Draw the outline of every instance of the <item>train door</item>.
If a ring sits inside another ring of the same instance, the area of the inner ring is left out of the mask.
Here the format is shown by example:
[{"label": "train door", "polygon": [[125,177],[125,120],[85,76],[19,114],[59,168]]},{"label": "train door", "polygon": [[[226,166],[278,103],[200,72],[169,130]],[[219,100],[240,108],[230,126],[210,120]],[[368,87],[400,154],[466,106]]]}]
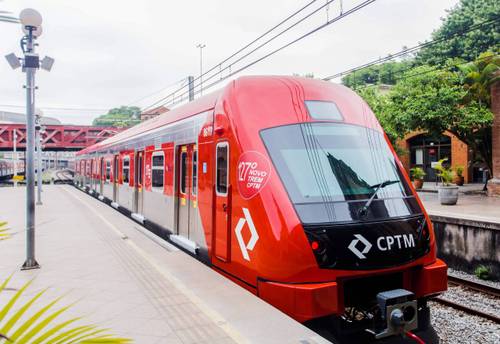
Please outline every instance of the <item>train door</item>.
[{"label": "train door", "polygon": [[189,144],[178,147],[177,161],[178,171],[176,180],[177,182],[177,188],[176,186],[178,200],[177,203],[177,234],[186,238],[189,238],[190,226],[190,217],[192,217],[192,204],[193,200],[192,193],[192,175],[193,171],[192,164],[192,156],[195,144]]},{"label": "train door", "polygon": [[231,198],[229,180],[229,145],[227,141],[217,143],[215,155],[215,186],[215,253],[216,257],[224,261],[228,262],[230,258],[230,225],[231,203]]},{"label": "train door", "polygon": [[95,178],[96,176],[95,172],[96,168],[95,163],[96,163],[94,158],[91,159],[90,176],[90,187],[93,191],[94,190],[96,189],[95,184],[96,186],[96,182]]},{"label": "train door", "polygon": [[145,152],[141,151],[136,153],[135,158],[135,162],[134,166],[135,168],[134,179],[135,177],[134,184],[134,201],[133,212],[140,214],[144,213],[143,212],[143,194],[142,189],[143,185],[143,158]]},{"label": "train door", "polygon": [[105,160],[104,158],[100,158],[99,185],[99,194],[103,195],[104,191],[104,183],[105,175],[106,171]]},{"label": "train door", "polygon": [[113,200],[114,202],[118,202],[119,176],[119,156],[117,155],[114,156],[113,165],[113,176],[114,180],[113,187]]}]

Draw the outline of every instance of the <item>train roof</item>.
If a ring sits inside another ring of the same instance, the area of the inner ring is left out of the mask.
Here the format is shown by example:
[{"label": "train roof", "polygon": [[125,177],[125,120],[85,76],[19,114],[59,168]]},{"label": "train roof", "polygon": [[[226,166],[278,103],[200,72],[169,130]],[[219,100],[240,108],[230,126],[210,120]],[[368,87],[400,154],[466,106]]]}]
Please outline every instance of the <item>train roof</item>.
[{"label": "train roof", "polygon": [[147,132],[163,126],[191,116],[213,108],[219,95],[222,93],[223,89],[221,89],[206,95],[186,104],[151,119],[138,124],[107,139],[86,148],[78,152],[77,155],[81,155],[112,146],[130,138]]},{"label": "train roof", "polygon": [[[214,108],[219,97],[230,87],[234,90],[240,90],[244,89],[251,93],[255,88],[266,89],[276,87],[277,80],[288,88],[290,84],[298,85],[302,88],[303,96],[317,98],[326,92],[331,95],[332,90],[337,95],[340,106],[351,109],[365,103],[356,93],[344,86],[320,80],[300,77],[286,76],[242,76],[231,82],[225,87],[163,114],[139,124],[115,135],[101,142],[88,147],[77,153],[78,156],[107,148],[166,125]],[[353,113],[359,111],[347,111]]]}]

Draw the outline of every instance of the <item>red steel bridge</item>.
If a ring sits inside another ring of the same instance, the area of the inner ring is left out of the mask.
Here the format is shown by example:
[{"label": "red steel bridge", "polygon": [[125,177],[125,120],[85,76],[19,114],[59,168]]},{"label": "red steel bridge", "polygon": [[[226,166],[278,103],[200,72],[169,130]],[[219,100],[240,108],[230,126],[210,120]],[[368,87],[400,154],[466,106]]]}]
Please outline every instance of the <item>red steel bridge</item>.
[{"label": "red steel bridge", "polygon": [[[126,128],[89,126],[67,125],[44,125],[46,133],[42,137],[43,150],[48,151],[63,151],[80,150],[93,144],[112,136]],[[24,150],[26,145],[26,126],[23,124],[0,124],[0,151],[8,151],[13,149],[14,131],[17,135],[16,145],[18,150]]]}]

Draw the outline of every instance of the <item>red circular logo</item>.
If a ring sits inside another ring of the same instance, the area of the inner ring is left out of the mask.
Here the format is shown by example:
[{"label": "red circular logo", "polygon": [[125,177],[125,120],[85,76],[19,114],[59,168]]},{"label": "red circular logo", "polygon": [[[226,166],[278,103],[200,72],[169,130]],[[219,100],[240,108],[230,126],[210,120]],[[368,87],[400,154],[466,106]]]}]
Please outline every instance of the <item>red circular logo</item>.
[{"label": "red circular logo", "polygon": [[256,151],[246,151],[240,157],[238,163],[238,189],[241,196],[245,199],[250,199],[259,193],[265,186],[270,176],[271,168],[269,160],[262,154]]}]

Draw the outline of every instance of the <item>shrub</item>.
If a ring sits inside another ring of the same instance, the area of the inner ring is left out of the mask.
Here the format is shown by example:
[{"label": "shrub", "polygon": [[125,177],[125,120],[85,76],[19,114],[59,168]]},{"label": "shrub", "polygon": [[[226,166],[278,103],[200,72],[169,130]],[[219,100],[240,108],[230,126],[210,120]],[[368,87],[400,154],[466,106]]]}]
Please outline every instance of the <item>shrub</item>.
[{"label": "shrub", "polygon": [[424,170],[422,168],[418,167],[415,167],[410,169],[411,175],[413,179],[417,179],[418,180],[423,179],[423,178],[426,174]]},{"label": "shrub", "polygon": [[454,173],[452,169],[443,165],[444,162],[448,160],[448,158],[444,158],[440,160],[439,160],[433,168],[437,171],[437,175],[441,178],[442,184],[445,186],[449,186],[453,180]]},{"label": "shrub", "polygon": [[476,276],[480,279],[484,280],[488,280],[491,279],[492,276],[490,268],[484,265],[479,265],[475,270],[474,272]]}]

